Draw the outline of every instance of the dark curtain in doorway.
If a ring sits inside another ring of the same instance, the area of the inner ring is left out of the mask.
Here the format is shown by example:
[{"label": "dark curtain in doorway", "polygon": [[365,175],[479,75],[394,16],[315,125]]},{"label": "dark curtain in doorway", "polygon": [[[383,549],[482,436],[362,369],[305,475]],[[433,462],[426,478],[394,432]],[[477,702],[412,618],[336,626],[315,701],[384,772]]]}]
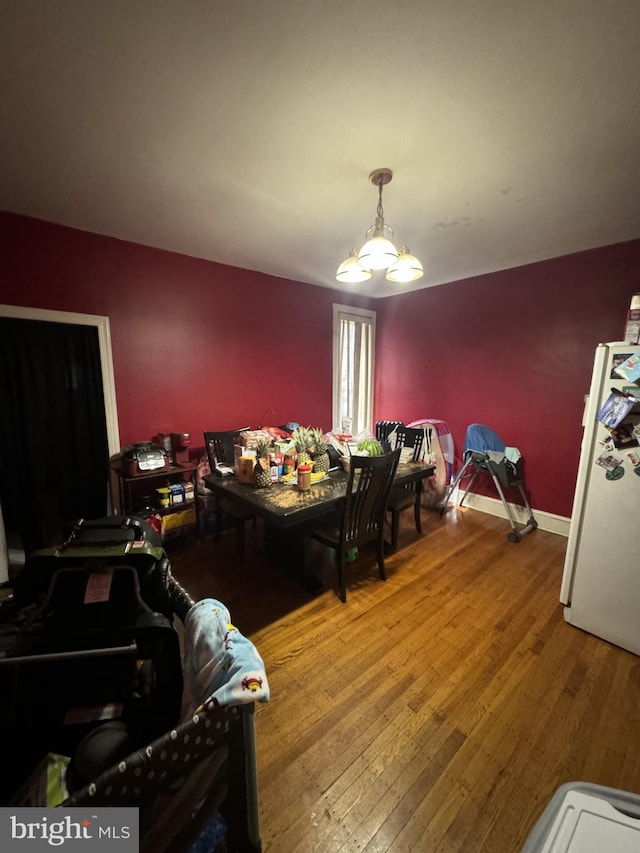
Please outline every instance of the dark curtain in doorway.
[{"label": "dark curtain in doorway", "polygon": [[96,327],[1,317],[0,322],[0,499],[7,530],[19,531],[25,552],[59,544],[66,526],[77,518],[97,518],[107,513],[108,449],[98,334]]}]

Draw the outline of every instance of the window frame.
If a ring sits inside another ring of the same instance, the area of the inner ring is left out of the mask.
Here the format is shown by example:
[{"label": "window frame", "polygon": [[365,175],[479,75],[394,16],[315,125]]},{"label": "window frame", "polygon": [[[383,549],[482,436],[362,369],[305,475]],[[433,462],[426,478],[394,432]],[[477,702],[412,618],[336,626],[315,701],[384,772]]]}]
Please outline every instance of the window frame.
[{"label": "window frame", "polygon": [[[334,432],[343,432],[341,420],[343,416],[341,403],[343,387],[342,376],[342,367],[344,363],[342,356],[342,327],[343,321],[359,324],[356,334],[356,340],[361,339],[362,327],[368,327],[370,340],[368,350],[365,354],[366,361],[365,370],[369,375],[354,382],[354,394],[358,395],[359,401],[356,409],[352,414],[352,433],[356,435],[365,430],[371,433],[373,421],[376,324],[376,312],[369,309],[334,303],[333,308],[333,390],[332,411]],[[365,388],[359,387],[362,382]]]}]

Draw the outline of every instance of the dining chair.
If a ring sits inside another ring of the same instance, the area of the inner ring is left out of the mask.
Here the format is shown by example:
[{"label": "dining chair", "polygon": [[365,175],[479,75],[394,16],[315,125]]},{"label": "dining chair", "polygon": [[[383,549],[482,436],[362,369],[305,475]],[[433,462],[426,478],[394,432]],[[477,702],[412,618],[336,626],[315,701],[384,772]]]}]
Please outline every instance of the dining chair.
[{"label": "dining chair", "polygon": [[346,495],[340,519],[318,525],[311,530],[311,538],[336,551],[338,573],[339,595],[342,602],[346,602],[345,572],[348,552],[369,542],[375,542],[378,568],[381,580],[386,580],[384,560],[384,522],[387,502],[400,455],[400,448],[390,453],[369,457],[354,455],[351,460],[346,490]]},{"label": "dining chair", "polygon": [[[387,511],[391,516],[391,541],[390,552],[393,553],[397,548],[400,515],[404,511],[413,507],[416,528],[418,533],[422,534],[421,521],[421,490],[419,481],[402,486],[392,486],[387,505]],[[414,462],[421,461],[424,441],[424,433],[422,429],[399,426],[388,437],[393,447],[400,452],[404,448],[412,448],[413,452],[407,461]]]},{"label": "dining chair", "polygon": [[403,422],[398,421],[378,420],[375,425],[375,437],[382,445],[384,452],[388,452],[393,449],[390,444],[389,437],[393,431],[400,427],[404,426]]},{"label": "dining chair", "polygon": [[[236,429],[221,431],[203,431],[205,447],[212,474],[216,472],[216,464],[219,463],[233,467],[235,463],[234,454],[234,446],[239,443],[241,433],[247,431],[251,427],[244,427]],[[241,507],[237,503],[222,499],[219,506],[223,513],[236,528],[239,552],[243,557],[245,548],[245,522],[252,521],[256,526],[256,518],[255,514]],[[219,521],[216,525],[216,539],[221,535],[220,526]]]}]

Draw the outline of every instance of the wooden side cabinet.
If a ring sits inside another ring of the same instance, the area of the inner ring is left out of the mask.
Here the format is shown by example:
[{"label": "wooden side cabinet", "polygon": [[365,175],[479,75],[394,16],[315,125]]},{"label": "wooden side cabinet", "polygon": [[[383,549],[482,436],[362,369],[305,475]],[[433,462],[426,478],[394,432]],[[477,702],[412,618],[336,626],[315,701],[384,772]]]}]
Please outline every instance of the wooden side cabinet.
[{"label": "wooden side cabinet", "polygon": [[[162,519],[164,539],[198,532],[198,508],[196,482],[197,464],[182,465],[129,477],[123,466],[122,459],[118,458],[110,463],[117,485],[116,494],[112,494],[112,503],[113,511],[118,514],[144,515],[151,511],[157,513]],[[166,488],[170,491],[161,495],[157,490]],[[175,487],[183,486],[184,494],[180,498],[180,490]],[[168,497],[168,506],[163,504]]]}]

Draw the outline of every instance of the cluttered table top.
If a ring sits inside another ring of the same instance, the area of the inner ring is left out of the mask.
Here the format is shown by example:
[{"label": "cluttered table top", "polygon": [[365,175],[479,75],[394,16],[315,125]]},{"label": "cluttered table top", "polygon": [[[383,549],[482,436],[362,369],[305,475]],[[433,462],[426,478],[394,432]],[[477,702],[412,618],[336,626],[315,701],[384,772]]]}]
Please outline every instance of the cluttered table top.
[{"label": "cluttered table top", "polygon": [[[286,482],[275,482],[268,488],[257,488],[250,484],[243,484],[234,476],[221,477],[214,474],[204,476],[204,482],[218,497],[231,499],[249,508],[276,526],[288,527],[325,513],[341,503],[345,496],[348,477],[343,470],[333,470],[328,473],[324,479],[314,483],[308,491],[300,491],[294,484]],[[410,463],[399,463],[394,482],[399,485],[429,477],[434,471],[434,466],[429,463]]]}]

